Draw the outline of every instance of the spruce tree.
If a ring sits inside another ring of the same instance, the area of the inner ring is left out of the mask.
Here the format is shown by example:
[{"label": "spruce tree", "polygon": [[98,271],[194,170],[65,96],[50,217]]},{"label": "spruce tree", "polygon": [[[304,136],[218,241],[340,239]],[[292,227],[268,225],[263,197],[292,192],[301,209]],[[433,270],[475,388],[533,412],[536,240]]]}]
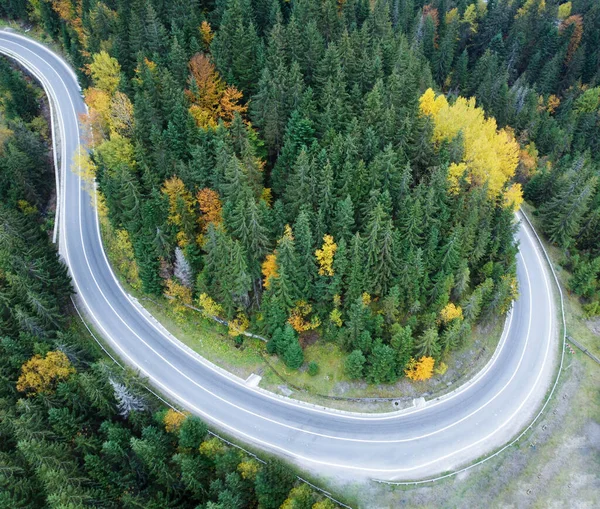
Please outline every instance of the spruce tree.
[{"label": "spruce tree", "polygon": [[428,356],[436,358],[439,356],[440,348],[438,336],[438,332],[436,327],[429,327],[418,337],[415,343],[415,350],[418,356]]},{"label": "spruce tree", "polygon": [[304,362],[304,356],[303,351],[296,337],[292,341],[287,342],[287,346],[283,356],[284,361],[287,367],[293,369],[297,369],[301,367]]},{"label": "spruce tree", "polygon": [[344,364],[344,369],[346,374],[350,379],[355,380],[363,378],[363,372],[366,361],[366,358],[360,350],[353,350],[346,358]]},{"label": "spruce tree", "polygon": [[395,358],[396,356],[393,348],[385,344],[377,343],[373,349],[369,357],[369,365],[367,376],[368,381],[375,384],[384,383],[392,383],[397,379]]}]

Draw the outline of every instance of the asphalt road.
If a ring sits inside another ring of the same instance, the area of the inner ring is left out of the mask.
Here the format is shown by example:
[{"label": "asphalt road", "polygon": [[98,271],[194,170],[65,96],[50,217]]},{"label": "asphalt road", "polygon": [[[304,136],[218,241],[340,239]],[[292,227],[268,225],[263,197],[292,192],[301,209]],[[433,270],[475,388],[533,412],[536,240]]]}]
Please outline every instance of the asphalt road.
[{"label": "asphalt road", "polygon": [[530,232],[524,226],[519,230],[520,252],[518,263],[520,297],[508,317],[502,341],[491,362],[470,382],[444,398],[428,402],[425,406],[387,414],[355,414],[320,408],[286,399],[246,385],[243,380],[225,373],[189,350],[168,334],[133,302],[118,284],[103,251],[96,213],[77,173],[71,170],[73,157],[79,149],[80,135],[78,116],[86,111],[74,73],[62,60],[44,46],[12,33],[0,31],[0,51],[15,58],[41,80],[52,101],[57,117],[54,128],[59,140],[58,154],[61,159],[59,244],[61,253],[70,269],[79,299],[88,315],[121,358],[141,371],[162,392],[231,435],[292,460],[317,473],[388,479],[417,479],[448,471],[489,453],[504,444],[528,423],[540,405],[551,382],[557,350],[554,303],[546,267]]}]

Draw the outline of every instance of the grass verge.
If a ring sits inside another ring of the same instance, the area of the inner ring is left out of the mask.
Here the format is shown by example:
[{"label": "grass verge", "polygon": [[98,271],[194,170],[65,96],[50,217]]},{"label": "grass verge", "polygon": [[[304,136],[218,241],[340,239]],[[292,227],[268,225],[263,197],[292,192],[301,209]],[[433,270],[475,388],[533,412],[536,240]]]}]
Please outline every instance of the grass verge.
[{"label": "grass verge", "polygon": [[[350,485],[340,484],[336,487],[358,500],[358,506],[388,508],[404,505],[417,508],[442,507],[481,507],[484,495],[486,507],[546,508],[551,507],[587,508],[600,507],[600,393],[600,366],[579,350],[573,354],[566,352],[563,371],[555,392],[542,416],[524,437],[501,454],[466,472],[429,485],[411,486],[389,486],[376,484]],[[585,318],[578,298],[564,291],[564,301],[568,333],[592,352],[598,352],[600,336]],[[544,243],[564,290],[570,274],[559,265],[563,255],[554,247]],[[530,207],[524,207],[534,226],[538,226]]]},{"label": "grass verge", "polygon": [[[392,385],[370,385],[362,381],[352,381],[344,374],[344,360],[346,355],[336,344],[320,341],[307,347],[304,352],[306,364],[299,370],[289,370],[277,356],[267,356],[264,342],[246,337],[240,345],[227,334],[227,329],[221,325],[206,320],[196,311],[176,312],[167,299],[146,296],[140,291],[132,265],[133,252],[124,247],[122,239],[111,227],[105,215],[100,213],[103,240],[107,255],[122,285],[133,296],[176,337],[205,358],[244,379],[254,373],[261,376],[260,387],[304,401],[345,410],[376,412],[387,411],[411,406],[414,398],[420,397],[433,398],[454,389],[481,369],[493,354],[503,330],[504,321],[499,319],[488,325],[475,328],[471,336],[460,349],[452,353],[444,360],[450,368],[442,375],[435,375],[429,381],[414,383],[404,379]],[[319,372],[314,376],[308,375],[307,366],[312,360],[319,365]],[[377,398],[389,398],[395,401],[382,401]]]}]

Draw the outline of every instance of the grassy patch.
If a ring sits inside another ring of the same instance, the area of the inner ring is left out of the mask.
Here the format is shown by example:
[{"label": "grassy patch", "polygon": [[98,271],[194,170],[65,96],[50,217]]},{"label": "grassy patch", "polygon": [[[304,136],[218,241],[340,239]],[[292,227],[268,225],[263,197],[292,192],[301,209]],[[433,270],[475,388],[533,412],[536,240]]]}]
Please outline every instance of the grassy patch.
[{"label": "grassy patch", "polygon": [[[480,507],[484,496],[486,507],[546,508],[551,507],[585,508],[600,507],[600,390],[600,366],[576,348],[574,354],[566,353],[563,371],[555,392],[544,413],[531,430],[521,440],[498,456],[466,472],[430,485],[393,487],[373,484],[336,486],[358,499],[360,507],[396,507],[403,505],[414,507]],[[564,286],[570,276],[559,264],[563,256],[558,249],[544,243],[563,287],[567,327],[567,333],[592,351],[597,352],[600,336],[593,332],[583,314],[579,299],[564,290]],[[537,221],[527,206],[526,211],[535,226]]]},{"label": "grassy patch", "polygon": [[[586,318],[580,301],[577,295],[573,294],[568,291],[568,285],[571,275],[567,270],[562,267],[563,255],[559,248],[548,243],[542,238],[543,243],[552,261],[553,266],[563,290],[566,323],[567,327],[567,334],[575,339],[593,353],[600,358],[600,336],[592,331],[590,326],[592,321]],[[524,204],[524,209],[539,235],[541,231],[539,218],[535,216],[532,207]]]},{"label": "grassy patch", "polygon": [[[366,411],[387,411],[412,405],[413,398],[422,396],[432,398],[454,389],[481,369],[493,354],[502,332],[504,321],[499,319],[484,327],[476,327],[471,336],[460,349],[450,354],[444,360],[450,368],[442,375],[435,375],[429,381],[414,383],[404,379],[392,385],[370,385],[363,381],[352,381],[344,374],[344,362],[346,355],[336,344],[320,341],[305,348],[305,365],[299,370],[289,370],[277,356],[266,356],[265,343],[259,340],[247,338],[240,344],[228,335],[225,327],[206,320],[197,312],[190,310],[182,314],[176,313],[167,299],[159,297],[148,298],[139,290],[140,284],[131,265],[133,253],[111,227],[103,212],[100,216],[102,236],[107,255],[122,285],[132,295],[170,332],[188,346],[212,362],[243,378],[255,373],[262,376],[260,387],[282,394],[289,394],[291,389],[294,398],[321,405],[326,405],[345,410]],[[314,360],[319,366],[319,373],[313,377],[308,373],[307,365]],[[393,398],[398,404],[394,404],[390,401],[356,401],[360,398]]]}]

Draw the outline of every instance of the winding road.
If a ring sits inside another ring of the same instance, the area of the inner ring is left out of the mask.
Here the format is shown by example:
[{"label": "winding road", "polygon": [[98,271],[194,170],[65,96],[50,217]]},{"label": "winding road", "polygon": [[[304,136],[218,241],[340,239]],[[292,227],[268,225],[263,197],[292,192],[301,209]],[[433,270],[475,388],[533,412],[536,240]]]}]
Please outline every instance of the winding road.
[{"label": "winding road", "polygon": [[346,478],[421,479],[458,468],[501,447],[527,425],[538,411],[553,381],[558,356],[556,314],[548,270],[531,231],[522,224],[519,233],[518,277],[520,284],[520,296],[507,317],[504,333],[494,357],[477,376],[450,394],[417,407],[387,414],[358,414],[313,406],[247,386],[243,380],[225,372],[200,357],[170,335],[121,288],[106,258],[100,237],[97,214],[77,172],[71,170],[73,158],[79,149],[81,135],[78,118],[86,110],[75,75],[68,65],[48,48],[30,39],[12,32],[0,31],[0,52],[14,58],[40,80],[50,99],[54,113],[53,132],[59,164],[57,174],[59,185],[59,245],[61,254],[70,269],[79,301],[104,338],[125,362],[138,369],[162,393],[234,437],[287,458],[316,473],[327,475],[341,475]]}]

